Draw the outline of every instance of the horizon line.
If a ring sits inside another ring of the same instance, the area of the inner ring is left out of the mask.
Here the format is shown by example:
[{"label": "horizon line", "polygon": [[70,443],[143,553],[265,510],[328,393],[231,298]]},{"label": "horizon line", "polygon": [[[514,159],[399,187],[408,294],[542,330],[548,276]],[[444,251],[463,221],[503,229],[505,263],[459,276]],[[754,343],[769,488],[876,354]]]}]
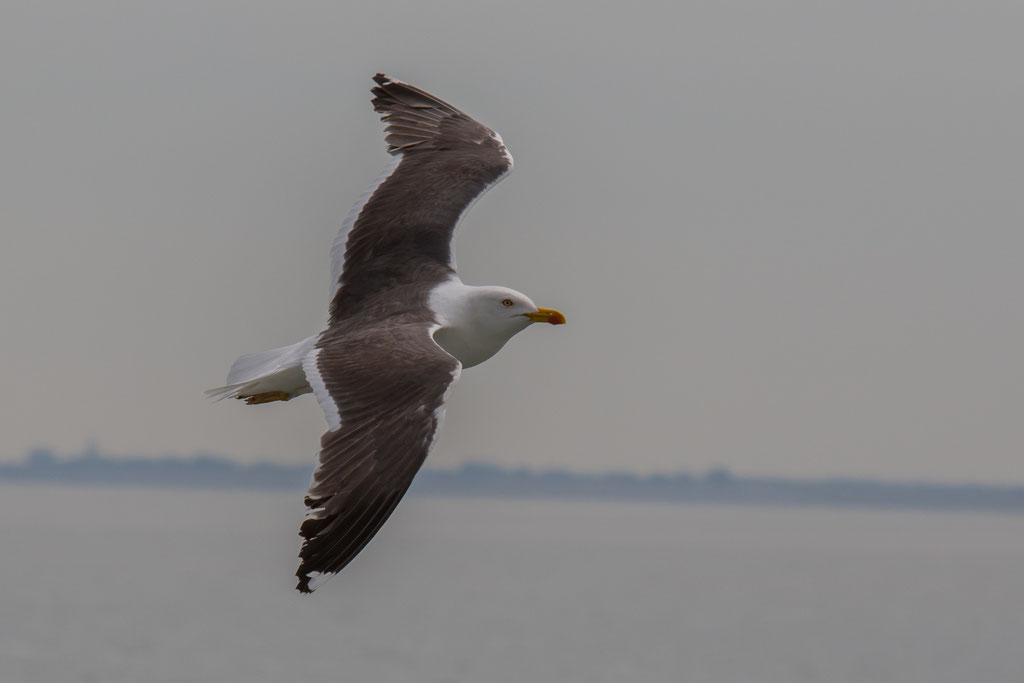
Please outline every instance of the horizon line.
[{"label": "horizon line", "polygon": [[[947,480],[846,474],[809,476],[778,474],[738,473],[726,465],[712,465],[700,470],[686,470],[643,472],[613,469],[594,471],[578,470],[555,466],[540,468],[527,465],[511,465],[480,460],[467,460],[455,465],[437,466],[426,464],[422,470],[440,473],[453,473],[468,469],[486,469],[507,474],[527,474],[545,476],[569,476],[583,479],[623,477],[639,481],[655,481],[661,479],[690,479],[699,481],[718,480],[720,484],[731,480],[766,483],[826,484],[831,483],[891,485],[896,486],[964,487],[1009,490],[1024,489],[1024,482],[1012,481]],[[59,455],[52,448],[41,446],[28,449],[20,460],[0,461],[0,472],[11,467],[28,467],[48,462],[58,465],[87,462],[123,463],[128,462],[214,464],[226,465],[240,469],[264,469],[275,468],[297,472],[314,470],[315,463],[305,464],[284,463],[270,460],[246,461],[214,452],[198,451],[192,454],[132,455],[100,453],[95,440],[91,440],[80,453]]]}]

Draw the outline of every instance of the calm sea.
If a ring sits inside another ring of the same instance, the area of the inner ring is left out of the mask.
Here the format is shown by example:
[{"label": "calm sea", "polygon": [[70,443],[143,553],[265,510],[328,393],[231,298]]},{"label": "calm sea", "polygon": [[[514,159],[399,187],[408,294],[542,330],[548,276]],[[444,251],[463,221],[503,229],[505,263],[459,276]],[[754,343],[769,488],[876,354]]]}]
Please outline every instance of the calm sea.
[{"label": "calm sea", "polygon": [[292,590],[302,494],[0,486],[0,679],[3,683],[81,681],[101,683],[354,681],[394,682],[651,681],[794,683],[806,682],[995,683],[1024,681],[1024,517],[1008,515],[508,500],[410,498],[352,565],[310,597]]}]

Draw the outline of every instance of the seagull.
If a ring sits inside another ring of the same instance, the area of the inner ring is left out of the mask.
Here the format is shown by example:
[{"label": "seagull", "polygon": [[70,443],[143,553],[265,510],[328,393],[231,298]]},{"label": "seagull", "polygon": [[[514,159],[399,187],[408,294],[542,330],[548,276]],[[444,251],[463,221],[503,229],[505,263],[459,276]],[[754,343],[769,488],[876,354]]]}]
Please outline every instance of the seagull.
[{"label": "seagull", "polygon": [[229,370],[226,385],[206,393],[214,399],[237,398],[250,405],[281,401],[312,392],[323,411],[329,428],[322,436],[318,464],[305,500],[307,512],[299,530],[302,537],[297,589],[308,594],[344,568],[377,533],[399,503],[431,449],[444,416],[446,400],[462,369],[480,364],[498,352],[510,338],[534,323],[565,324],[565,316],[557,310],[539,307],[525,294],[505,287],[465,285],[457,275],[453,243],[456,226],[476,201],[513,170],[513,160],[500,135],[446,102],[418,88],[379,73],[374,76],[372,107],[381,117],[391,163],[346,216],[332,247],[329,321],[324,331],[290,346],[239,357]]}]

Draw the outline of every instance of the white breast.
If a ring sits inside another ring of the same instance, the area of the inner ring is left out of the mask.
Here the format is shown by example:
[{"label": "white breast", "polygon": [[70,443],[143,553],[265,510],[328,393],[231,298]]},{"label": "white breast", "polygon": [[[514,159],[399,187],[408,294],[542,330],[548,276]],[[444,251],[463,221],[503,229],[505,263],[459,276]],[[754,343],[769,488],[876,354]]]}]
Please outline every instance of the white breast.
[{"label": "white breast", "polygon": [[508,340],[510,336],[477,335],[473,330],[459,327],[440,327],[434,332],[433,339],[445,351],[459,360],[463,368],[471,367],[480,364],[497,353]]}]

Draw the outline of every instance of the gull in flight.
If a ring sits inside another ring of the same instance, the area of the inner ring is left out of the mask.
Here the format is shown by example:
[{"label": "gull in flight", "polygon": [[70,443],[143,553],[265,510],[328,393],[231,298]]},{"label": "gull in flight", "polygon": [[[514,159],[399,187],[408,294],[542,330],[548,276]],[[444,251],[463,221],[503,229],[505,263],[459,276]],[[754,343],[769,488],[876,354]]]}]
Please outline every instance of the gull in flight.
[{"label": "gull in flight", "polygon": [[480,364],[498,352],[510,338],[534,323],[564,324],[565,316],[557,310],[538,307],[526,295],[506,287],[465,285],[456,273],[453,242],[456,225],[475,202],[513,169],[513,159],[498,134],[447,103],[411,85],[376,74],[372,105],[382,117],[391,163],[346,217],[331,250],[331,291],[327,329],[291,346],[240,356],[230,369],[226,386],[207,392],[216,399],[234,397],[252,405],[289,399],[312,392],[326,416],[328,431],[322,435],[318,464],[305,500],[308,511],[299,531],[303,539],[297,589],[308,594],[345,567],[376,534],[399,503],[428,454],[444,416],[445,400],[463,368]]}]

